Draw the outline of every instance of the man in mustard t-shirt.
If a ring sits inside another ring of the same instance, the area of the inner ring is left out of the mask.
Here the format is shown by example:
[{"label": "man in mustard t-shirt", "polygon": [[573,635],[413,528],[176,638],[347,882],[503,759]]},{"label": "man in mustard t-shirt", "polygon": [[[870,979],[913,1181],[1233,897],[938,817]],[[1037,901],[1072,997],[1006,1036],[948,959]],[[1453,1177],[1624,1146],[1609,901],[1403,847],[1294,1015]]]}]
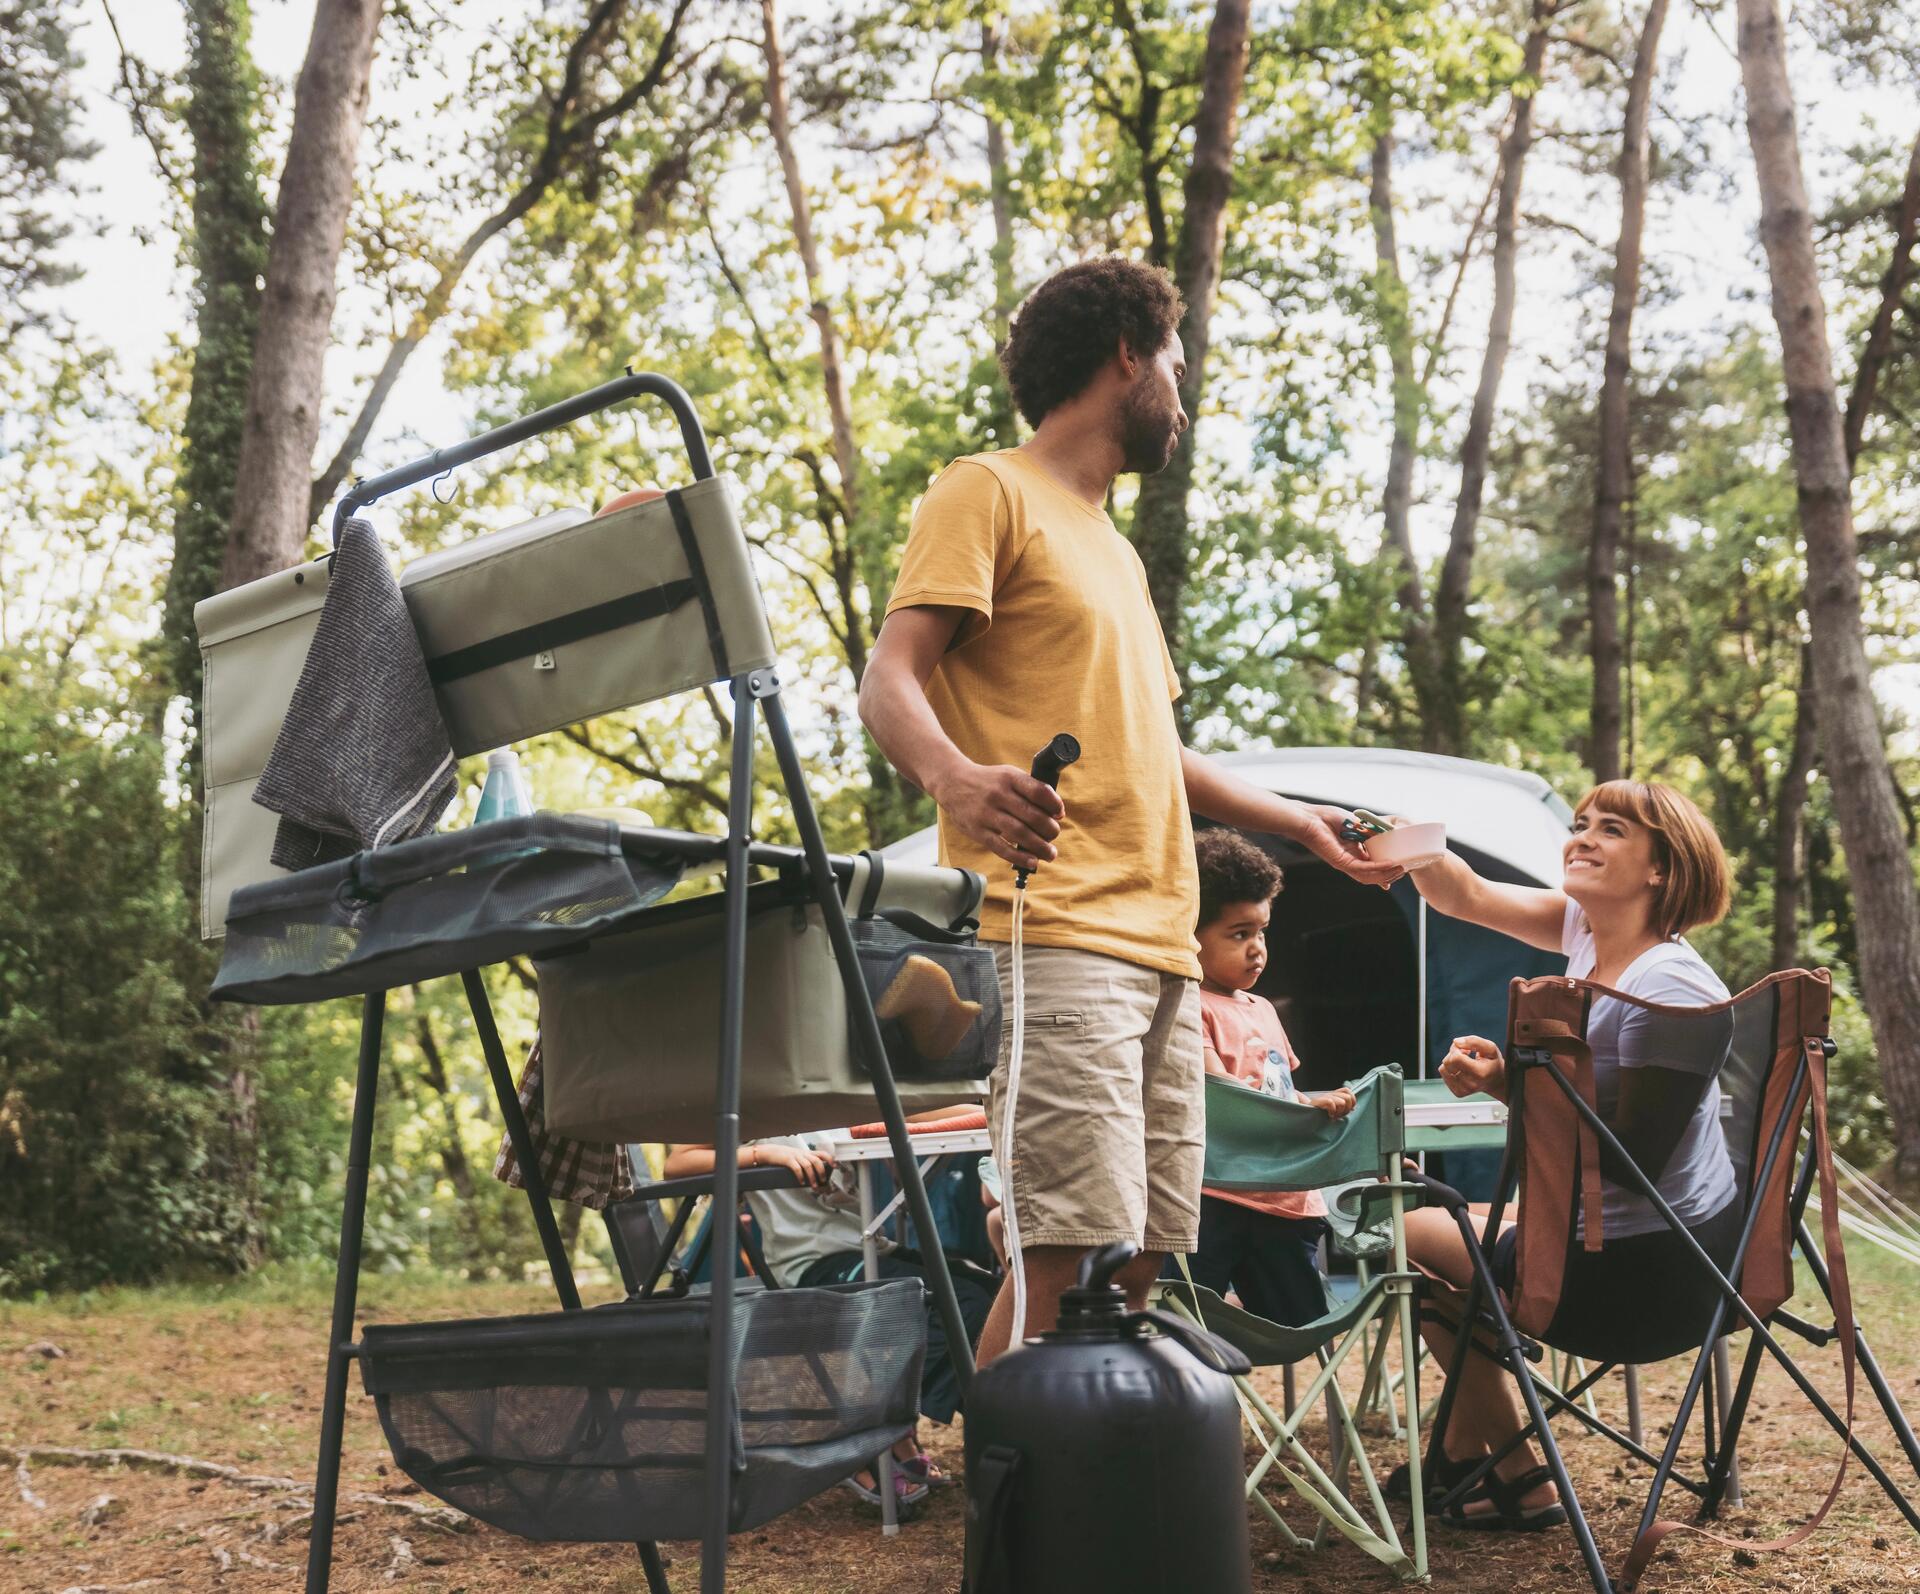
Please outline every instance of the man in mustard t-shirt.
[{"label": "man in mustard t-shirt", "polygon": [[[1011,393],[1035,434],[1022,447],[955,460],[931,485],[915,514],[898,581],[860,689],[861,718],[886,756],[938,804],[941,862],[979,870],[988,882],[981,937],[1004,944],[1010,935],[1014,866],[1037,868],[1024,909],[1026,1040],[1013,1146],[1000,1145],[1008,1035],[994,1077],[990,1124],[1022,1240],[1032,1332],[1051,1328],[1084,1249],[1124,1239],[1145,1249],[1121,1278],[1138,1306],[1166,1253],[1194,1250],[1204,1149],[1203,1067],[1194,933],[1199,898],[1189,810],[1239,828],[1284,834],[1359,880],[1388,885],[1401,871],[1369,862],[1337,834],[1344,811],[1296,803],[1252,786],[1182,745],[1171,702],[1180,690],[1138,556],[1102,508],[1116,475],[1164,469],[1188,420],[1181,407],[1180,298],[1167,273],[1112,256],[1067,267],[1038,286],[1015,315],[1001,359]],[[1026,772],[1033,755],[1059,731],[1075,735],[1086,751],[1064,781],[1069,802]],[[978,1348],[983,1364],[1008,1346],[1013,1292],[1003,1287]],[[1010,987],[1010,956],[996,945],[1004,994]]]}]

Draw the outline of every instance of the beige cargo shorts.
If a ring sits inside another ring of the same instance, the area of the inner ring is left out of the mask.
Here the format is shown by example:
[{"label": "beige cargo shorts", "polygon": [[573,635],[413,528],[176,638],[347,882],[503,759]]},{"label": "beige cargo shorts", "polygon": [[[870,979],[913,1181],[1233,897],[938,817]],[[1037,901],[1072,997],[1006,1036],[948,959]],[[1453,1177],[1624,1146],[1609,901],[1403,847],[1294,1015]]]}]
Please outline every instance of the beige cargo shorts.
[{"label": "beige cargo shorts", "polygon": [[991,1079],[989,1127],[1004,1187],[1016,1202],[1021,1246],[1088,1247],[1126,1240],[1152,1251],[1191,1253],[1197,1246],[1205,1129],[1203,1049],[1197,981],[1093,953],[1047,946],[1025,948],[1026,1036],[1011,1148],[1004,1142],[1006,1081],[1013,1034],[1011,948],[995,944],[1005,1020],[999,1060]]}]

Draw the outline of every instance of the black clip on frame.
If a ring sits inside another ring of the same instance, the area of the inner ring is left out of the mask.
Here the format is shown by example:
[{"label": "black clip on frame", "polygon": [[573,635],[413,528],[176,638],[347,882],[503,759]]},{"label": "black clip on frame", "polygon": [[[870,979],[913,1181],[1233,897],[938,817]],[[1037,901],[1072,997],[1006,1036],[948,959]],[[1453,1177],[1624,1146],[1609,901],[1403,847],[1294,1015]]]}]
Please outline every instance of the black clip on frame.
[{"label": "black clip on frame", "polygon": [[646,395],[661,399],[674,413],[696,480],[710,479],[715,473],[703,429],[686,392],[669,378],[655,373],[630,374],[359,483],[355,482],[336,507],[333,519],[333,541],[337,545],[342,528],[355,511],[400,489],[438,477],[462,465],[506,449],[637,396]]},{"label": "black clip on frame", "polygon": [[[1078,760],[1081,755],[1081,747],[1076,738],[1066,732],[1055,736],[1033,759],[1030,770],[1032,778],[1043,782],[1056,790],[1064,768]],[[1015,870],[1017,888],[1024,892],[1032,869],[1017,866]]]}]

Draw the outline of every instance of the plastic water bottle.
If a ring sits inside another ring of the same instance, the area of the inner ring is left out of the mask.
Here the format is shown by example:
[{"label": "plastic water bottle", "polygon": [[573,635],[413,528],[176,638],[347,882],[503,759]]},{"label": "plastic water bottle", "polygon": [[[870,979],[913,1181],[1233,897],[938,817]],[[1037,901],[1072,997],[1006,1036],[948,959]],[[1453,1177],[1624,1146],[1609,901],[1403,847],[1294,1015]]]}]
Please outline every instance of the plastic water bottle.
[{"label": "plastic water bottle", "polygon": [[533,811],[530,795],[516,753],[511,749],[501,749],[489,753],[487,775],[474,822],[482,824],[497,820],[529,816]]},{"label": "plastic water bottle", "polygon": [[[509,748],[489,753],[488,772],[475,818],[476,827],[495,821],[532,816],[533,807],[525,780],[515,752]],[[475,860],[475,867],[502,864],[536,855],[542,849],[536,845],[491,852]]]}]

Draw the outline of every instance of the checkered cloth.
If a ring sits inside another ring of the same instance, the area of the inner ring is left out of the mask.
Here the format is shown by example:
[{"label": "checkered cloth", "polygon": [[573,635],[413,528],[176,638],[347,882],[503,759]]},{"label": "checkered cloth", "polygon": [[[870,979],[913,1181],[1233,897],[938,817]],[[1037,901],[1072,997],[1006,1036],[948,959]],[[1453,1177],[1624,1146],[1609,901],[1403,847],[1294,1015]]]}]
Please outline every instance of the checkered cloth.
[{"label": "checkered cloth", "polygon": [[[527,1055],[517,1094],[549,1197],[572,1202],[597,1210],[634,1194],[635,1184],[626,1148],[620,1144],[584,1142],[548,1133],[544,1119],[541,1046],[537,1034]],[[493,1171],[496,1178],[514,1187],[525,1188],[524,1176],[510,1137],[504,1133]]]}]

